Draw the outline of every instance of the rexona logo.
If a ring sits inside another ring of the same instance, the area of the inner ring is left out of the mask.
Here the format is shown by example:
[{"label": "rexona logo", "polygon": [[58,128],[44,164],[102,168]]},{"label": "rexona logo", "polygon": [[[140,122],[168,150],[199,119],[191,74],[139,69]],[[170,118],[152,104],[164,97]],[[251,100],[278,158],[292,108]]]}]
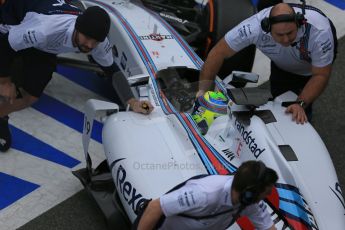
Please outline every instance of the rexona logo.
[{"label": "rexona logo", "polygon": [[265,150],[264,148],[262,149],[259,148],[255,142],[255,138],[251,137],[252,131],[249,131],[245,130],[245,128],[243,124],[241,124],[236,118],[235,125],[238,131],[247,145],[250,150],[253,154],[255,158],[258,158]]},{"label": "rexona logo", "polygon": [[128,204],[137,215],[138,213],[139,207],[140,207],[142,203],[146,200],[140,193],[137,193],[137,189],[128,181],[126,179],[126,172],[124,168],[120,165],[117,171],[116,180],[116,185],[120,192],[121,193]]}]

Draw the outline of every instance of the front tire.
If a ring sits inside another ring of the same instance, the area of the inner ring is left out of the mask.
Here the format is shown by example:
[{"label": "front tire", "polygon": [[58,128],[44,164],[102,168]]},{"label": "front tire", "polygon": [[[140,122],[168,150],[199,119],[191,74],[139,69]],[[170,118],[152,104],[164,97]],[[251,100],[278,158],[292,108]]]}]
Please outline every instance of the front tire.
[{"label": "front tire", "polygon": [[[210,17],[214,16],[210,20],[210,25],[213,21],[213,31],[210,31],[211,36],[211,40],[209,49],[215,45],[226,33],[245,19],[251,16],[255,13],[255,8],[252,4],[251,0],[209,0]],[[246,72],[251,72],[253,65],[255,54],[256,49],[254,45],[250,45],[236,54],[232,57],[224,61],[223,65],[218,75],[222,79],[229,75],[233,70],[245,71]],[[212,13],[211,11],[215,11]],[[208,52],[209,50],[205,51]]]}]

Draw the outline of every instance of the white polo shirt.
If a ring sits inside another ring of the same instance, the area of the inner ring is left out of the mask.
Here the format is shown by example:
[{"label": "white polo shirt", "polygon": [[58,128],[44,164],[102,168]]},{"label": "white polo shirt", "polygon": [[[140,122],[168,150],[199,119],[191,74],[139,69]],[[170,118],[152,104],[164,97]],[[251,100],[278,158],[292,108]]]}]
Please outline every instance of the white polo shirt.
[{"label": "white polo shirt", "polygon": [[[76,18],[78,16],[67,14],[46,15],[33,12],[28,12],[22,22],[19,25],[9,26],[9,43],[12,48],[17,51],[32,47],[48,53],[57,54],[72,52],[79,52],[78,48],[73,46],[72,39]],[[113,59],[109,40],[107,38],[95,48],[91,52],[92,57],[101,65],[105,67],[109,66],[113,64]]]},{"label": "white polo shirt", "polygon": [[[311,9],[306,9],[305,17],[307,20],[307,24],[300,27],[295,40],[296,44],[293,48],[293,46],[285,47],[274,41],[270,33],[264,32],[261,28],[261,20],[269,15],[271,8],[267,8],[245,20],[231,30],[224,36],[227,43],[233,50],[238,51],[252,44],[255,44],[257,48],[267,56],[280,68],[286,71],[300,75],[308,76],[312,74],[311,69],[312,66],[319,67],[323,67],[332,63],[334,54],[334,42],[329,20],[318,12]],[[295,12],[301,12],[301,9],[294,7]]]},{"label": "white polo shirt", "polygon": [[[230,192],[233,176],[214,175],[212,176],[208,176],[201,179],[191,180],[187,182],[184,186],[177,190],[164,195],[160,198],[160,202],[163,212],[166,217],[161,229],[181,229],[186,230],[190,229],[221,230],[227,228],[233,217],[238,211],[239,205],[233,206]],[[241,213],[241,214],[249,217],[257,229],[269,229],[273,224],[265,204],[261,201],[260,203],[247,206]],[[177,214],[186,214],[192,216],[206,216],[221,212],[232,209],[232,211],[224,214],[209,218],[197,220],[195,219],[179,216]]]}]

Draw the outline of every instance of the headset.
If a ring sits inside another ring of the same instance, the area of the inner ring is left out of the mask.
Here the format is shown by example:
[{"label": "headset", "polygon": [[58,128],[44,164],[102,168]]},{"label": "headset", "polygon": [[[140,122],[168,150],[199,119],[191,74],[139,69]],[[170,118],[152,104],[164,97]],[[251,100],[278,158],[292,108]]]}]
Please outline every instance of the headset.
[{"label": "headset", "polygon": [[295,13],[295,12],[291,14],[284,14],[275,16],[271,16],[263,18],[261,22],[261,27],[263,31],[267,33],[271,32],[272,25],[277,23],[286,22],[292,22],[296,23],[296,24],[299,29],[302,25],[306,24],[307,19],[305,17],[305,1],[302,0],[302,13]]},{"label": "headset", "polygon": [[256,179],[255,178],[255,183],[252,185],[247,186],[244,190],[240,193],[239,198],[241,205],[246,206],[247,206],[256,202],[260,191],[258,192],[257,190],[263,183],[266,176],[267,169],[265,165],[262,161],[258,161],[259,167],[259,168]]}]

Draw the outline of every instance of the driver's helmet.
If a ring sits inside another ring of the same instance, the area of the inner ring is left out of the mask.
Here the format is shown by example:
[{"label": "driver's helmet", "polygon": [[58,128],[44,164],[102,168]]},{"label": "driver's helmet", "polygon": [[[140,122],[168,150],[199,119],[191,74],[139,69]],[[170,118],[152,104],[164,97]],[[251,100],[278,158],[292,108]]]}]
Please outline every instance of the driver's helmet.
[{"label": "driver's helmet", "polygon": [[220,116],[225,115],[227,112],[227,106],[228,100],[226,96],[221,92],[208,91],[202,96],[198,97],[195,103],[192,114],[192,117],[197,124],[202,134],[205,135],[215,119]]}]

